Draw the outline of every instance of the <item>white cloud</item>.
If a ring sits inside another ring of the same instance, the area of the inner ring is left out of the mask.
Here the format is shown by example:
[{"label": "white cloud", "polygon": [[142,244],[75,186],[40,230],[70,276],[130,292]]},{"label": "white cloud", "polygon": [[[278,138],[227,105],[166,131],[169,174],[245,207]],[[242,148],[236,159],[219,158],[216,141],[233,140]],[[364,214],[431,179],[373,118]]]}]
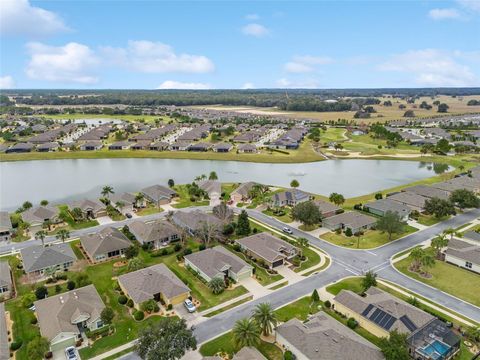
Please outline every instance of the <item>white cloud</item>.
[{"label": "white cloud", "polygon": [[60,17],[53,12],[37,7],[31,5],[28,0],[2,0],[0,3],[0,34],[4,35],[17,35],[38,36],[49,35],[56,32],[68,30],[68,28]]},{"label": "white cloud", "polygon": [[312,72],[315,70],[315,66],[318,65],[328,64],[334,61],[330,57],[322,56],[315,56],[305,55],[303,56],[294,56],[291,62],[287,62],[284,66],[284,70],[291,73],[303,73]]},{"label": "white cloud", "polygon": [[243,84],[241,88],[242,89],[255,89],[255,85],[254,84],[250,82],[247,82]]},{"label": "white cloud", "polygon": [[183,89],[194,90],[211,89],[211,85],[206,83],[195,83],[181,82],[170,80],[166,80],[168,81],[165,81],[156,88],[159,89]]},{"label": "white cloud", "polygon": [[11,89],[15,87],[15,83],[12,77],[10,76],[2,76],[4,77],[0,77],[0,89]]},{"label": "white cloud", "polygon": [[246,25],[242,28],[242,32],[246,35],[258,37],[263,37],[269,34],[269,30],[265,27],[264,26],[257,23],[251,23]]},{"label": "white cloud", "polygon": [[428,14],[429,17],[435,20],[455,19],[459,19],[462,17],[460,13],[457,9],[451,8],[442,8],[444,9],[434,8],[436,9],[431,9]]},{"label": "white cloud", "polygon": [[50,46],[36,42],[26,44],[31,57],[27,65],[26,70],[27,76],[33,79],[50,81],[55,82],[74,83],[91,84],[96,83],[99,79],[92,73],[99,63],[99,61],[94,52],[87,46],[79,43],[71,42],[63,46]]},{"label": "white cloud", "polygon": [[457,0],[458,3],[467,10],[475,12],[480,12],[480,1],[476,0]]},{"label": "white cloud", "polygon": [[254,13],[250,14],[247,14],[245,17],[246,20],[255,21],[255,20],[259,20],[260,18],[260,16],[258,14]]},{"label": "white cloud", "polygon": [[286,78],[282,78],[276,81],[276,83],[277,87],[282,88],[297,88],[310,89],[317,88],[319,87],[319,83],[317,80],[313,79],[306,79],[297,81],[293,81]]},{"label": "white cloud", "polygon": [[478,85],[478,79],[468,66],[457,61],[463,59],[457,52],[450,52],[434,49],[424,49],[422,50],[411,50],[404,53],[391,56],[389,60],[379,66],[379,69],[383,71],[392,71],[410,73],[418,85],[425,86],[471,86]]},{"label": "white cloud", "polygon": [[139,41],[129,41],[126,48],[103,47],[102,51],[105,57],[112,62],[126,67],[136,71],[148,73],[169,73],[173,72],[184,73],[206,73],[214,70],[214,64],[210,59],[202,55],[176,54],[172,47],[164,43],[143,40]]}]

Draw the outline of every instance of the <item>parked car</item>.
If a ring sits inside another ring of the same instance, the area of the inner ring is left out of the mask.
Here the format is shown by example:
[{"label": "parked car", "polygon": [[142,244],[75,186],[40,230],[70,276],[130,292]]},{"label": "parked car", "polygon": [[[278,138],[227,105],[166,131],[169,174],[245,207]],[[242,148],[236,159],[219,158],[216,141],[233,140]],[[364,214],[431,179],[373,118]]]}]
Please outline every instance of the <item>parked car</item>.
[{"label": "parked car", "polygon": [[72,346],[65,349],[66,360],[78,360],[78,356],[77,358],[75,347]]},{"label": "parked car", "polygon": [[184,302],[184,305],[189,313],[192,313],[196,311],[196,308],[192,301],[190,299],[186,299]]},{"label": "parked car", "polygon": [[291,234],[293,234],[292,228],[291,230],[289,227],[285,227],[282,229],[284,233]]},{"label": "parked car", "polygon": [[130,213],[126,213],[125,216],[130,219],[131,217],[132,219],[132,214]]}]

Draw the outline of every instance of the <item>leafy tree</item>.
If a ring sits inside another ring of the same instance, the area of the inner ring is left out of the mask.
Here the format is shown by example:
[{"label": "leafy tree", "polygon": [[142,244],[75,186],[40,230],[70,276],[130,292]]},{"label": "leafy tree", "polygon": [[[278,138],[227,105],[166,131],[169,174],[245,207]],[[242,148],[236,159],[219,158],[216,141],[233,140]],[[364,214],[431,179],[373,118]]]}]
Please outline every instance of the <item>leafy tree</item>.
[{"label": "leafy tree", "polygon": [[168,186],[171,188],[175,186],[175,183],[173,179],[169,179],[168,182]]},{"label": "leafy tree", "polygon": [[290,183],[290,187],[294,188],[298,188],[300,185],[298,181],[299,180],[293,179]]},{"label": "leafy tree", "polygon": [[140,206],[143,202],[145,198],[143,193],[140,192],[135,195],[135,204],[136,206]]},{"label": "leafy tree", "polygon": [[[185,319],[181,319],[174,317],[162,317],[159,321],[142,327],[139,333],[139,337],[134,351],[144,360],[173,360],[182,358],[188,350],[195,350],[197,345],[196,339],[191,329],[188,329]],[[169,343],[169,347],[164,345]]]},{"label": "leafy tree", "polygon": [[349,226],[345,231],[345,235],[348,237],[351,237],[353,234],[352,230]]},{"label": "leafy tree", "polygon": [[27,201],[26,201],[22,204],[22,208],[23,210],[27,210],[31,208],[33,207],[31,206],[33,206],[31,202]]},{"label": "leafy tree", "polygon": [[218,176],[216,172],[215,171],[211,171],[209,175],[209,180],[218,180]]},{"label": "leafy tree", "polygon": [[269,336],[273,331],[276,326],[278,321],[275,313],[269,303],[260,303],[254,308],[252,317],[260,328],[264,336]]},{"label": "leafy tree", "polygon": [[438,105],[438,110],[436,110],[440,113],[444,113],[448,112],[449,107],[446,103],[442,103]]},{"label": "leafy tree", "polygon": [[311,226],[317,224],[322,220],[322,216],[320,211],[318,207],[311,201],[307,201],[296,205],[292,210],[292,218],[301,222],[306,226]]},{"label": "leafy tree", "polygon": [[224,280],[218,277],[215,277],[209,281],[208,286],[212,292],[212,293],[217,295],[218,294],[222,293],[225,289],[225,284]]},{"label": "leafy tree", "polygon": [[235,346],[239,349],[246,346],[252,346],[254,347],[259,344],[260,340],[260,336],[261,330],[257,324],[253,319],[244,318],[237,321],[233,328],[233,339]]},{"label": "leafy tree", "polygon": [[449,199],[452,203],[457,205],[460,209],[469,208],[476,208],[480,207],[480,199],[476,196],[474,192],[466,189],[457,189],[452,192]]},{"label": "leafy tree", "polygon": [[35,291],[35,295],[37,299],[38,300],[46,298],[48,295],[48,290],[44,285],[37,287]]},{"label": "leafy tree", "polygon": [[83,219],[83,212],[80,208],[76,207],[74,208],[73,208],[71,213],[74,218],[75,222],[76,221]]},{"label": "leafy tree", "polygon": [[363,290],[364,292],[368,290],[370,287],[378,285],[377,284],[377,279],[376,281],[377,275],[377,274],[372,271],[368,271],[365,275],[362,280],[362,284]]},{"label": "leafy tree", "polygon": [[442,199],[436,198],[432,198],[425,201],[424,209],[427,213],[432,214],[437,218],[441,218],[450,215],[454,215],[456,214],[454,206],[450,201]]},{"label": "leafy tree", "polygon": [[298,238],[297,242],[301,247],[306,248],[304,247],[309,247],[309,242],[306,238],[300,237],[302,238]]},{"label": "leafy tree", "polygon": [[403,231],[404,225],[398,213],[390,211],[387,211],[384,215],[378,219],[376,225],[376,229],[387,233],[390,242],[394,233],[400,233]]},{"label": "leafy tree", "polygon": [[409,360],[410,356],[408,350],[407,337],[407,333],[400,333],[396,330],[390,331],[389,337],[381,338],[379,344],[379,346],[386,360]]},{"label": "leafy tree", "polygon": [[41,206],[47,206],[49,204],[48,200],[41,200],[40,203]]},{"label": "leafy tree", "polygon": [[414,117],[416,116],[413,110],[408,110],[404,112],[403,117]]},{"label": "leafy tree", "polygon": [[28,359],[31,360],[41,360],[45,358],[45,355],[49,349],[49,343],[47,339],[43,337],[38,336],[31,340],[29,341],[27,347],[27,351]]},{"label": "leafy tree", "polygon": [[70,232],[68,230],[64,229],[60,229],[56,235],[56,238],[62,241],[63,244],[67,238],[68,239],[70,236]]},{"label": "leafy tree", "polygon": [[105,307],[101,312],[100,316],[103,323],[106,324],[111,324],[112,321],[115,315],[115,314],[112,308],[110,307]]},{"label": "leafy tree", "polygon": [[443,154],[447,154],[451,149],[452,146],[450,144],[448,140],[444,139],[440,139],[437,143],[435,147],[436,151],[437,151]]},{"label": "leafy tree", "polygon": [[470,340],[475,341],[479,341],[480,339],[480,326],[471,325],[466,331],[466,335]]},{"label": "leafy tree", "polygon": [[129,272],[139,270],[145,267],[143,260],[137,257],[134,257],[129,260],[127,269],[128,269]]},{"label": "leafy tree", "polygon": [[35,238],[36,240],[40,240],[42,244],[43,247],[44,245],[44,240],[47,235],[46,231],[42,230],[40,230],[35,233]]},{"label": "leafy tree", "polygon": [[339,205],[343,204],[345,201],[345,199],[343,195],[339,194],[334,192],[335,193],[330,194],[329,198],[330,202],[335,203],[333,204]]},{"label": "leafy tree", "polygon": [[113,188],[112,186],[107,185],[102,188],[101,195],[108,198],[110,194],[112,194],[114,193]]},{"label": "leafy tree", "polygon": [[158,305],[156,301],[153,299],[151,299],[141,303],[140,308],[140,310],[145,312],[150,313],[155,312],[156,309],[158,309]]},{"label": "leafy tree", "polygon": [[461,237],[462,235],[462,233],[455,230],[456,229],[450,228],[448,228],[443,231],[443,235],[448,236],[450,236],[450,240],[454,240],[453,239],[454,236],[458,236]]},{"label": "leafy tree", "polygon": [[131,245],[131,246],[127,248],[124,254],[127,259],[131,259],[137,256],[138,256],[139,252],[139,248],[137,246],[133,245]]},{"label": "leafy tree", "polygon": [[378,200],[382,199],[383,197],[382,193],[376,193],[375,195],[375,199]]},{"label": "leafy tree", "polygon": [[245,210],[242,210],[242,211],[238,217],[236,229],[236,234],[241,236],[245,236],[249,235],[251,231],[249,219],[248,214]]},{"label": "leafy tree", "polygon": [[311,300],[314,302],[318,302],[320,300],[319,295],[317,289],[314,289],[313,293],[312,291]]},{"label": "leafy tree", "polygon": [[35,294],[31,293],[27,293],[21,297],[21,305],[24,307],[31,307],[36,299],[36,298]]}]

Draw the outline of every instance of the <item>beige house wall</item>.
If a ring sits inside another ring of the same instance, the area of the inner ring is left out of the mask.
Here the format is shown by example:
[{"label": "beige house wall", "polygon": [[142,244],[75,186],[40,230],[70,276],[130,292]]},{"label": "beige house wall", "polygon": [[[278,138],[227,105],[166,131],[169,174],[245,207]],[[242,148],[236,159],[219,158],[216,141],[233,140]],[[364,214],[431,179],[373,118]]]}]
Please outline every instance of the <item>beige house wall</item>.
[{"label": "beige house wall", "polygon": [[334,301],[335,309],[338,312],[344,315],[348,318],[352,317],[358,322],[360,326],[369,332],[378,337],[389,337],[389,332],[371,322],[359,314],[346,307],[338,302]]}]

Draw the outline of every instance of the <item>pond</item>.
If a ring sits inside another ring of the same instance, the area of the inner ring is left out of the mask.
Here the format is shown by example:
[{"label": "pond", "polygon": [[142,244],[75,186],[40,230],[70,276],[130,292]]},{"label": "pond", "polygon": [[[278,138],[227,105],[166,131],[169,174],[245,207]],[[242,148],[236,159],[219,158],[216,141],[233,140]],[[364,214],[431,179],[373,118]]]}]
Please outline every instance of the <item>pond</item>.
[{"label": "pond", "polygon": [[8,162],[0,162],[0,208],[4,210],[14,210],[27,200],[37,205],[43,198],[53,203],[61,203],[85,197],[98,198],[102,187],[106,185],[113,186],[115,192],[136,192],[143,187],[155,184],[166,184],[171,177],[178,184],[191,182],[199,175],[215,171],[222,182],[238,182],[253,181],[276,186],[288,187],[292,179],[297,179],[302,190],[327,196],[334,191],[348,197],[358,196],[393,187],[429,177],[449,169],[447,165],[421,162],[392,160],[332,160],[308,163],[284,164],[254,163],[229,161],[168,159],[64,159],[60,160]]}]

